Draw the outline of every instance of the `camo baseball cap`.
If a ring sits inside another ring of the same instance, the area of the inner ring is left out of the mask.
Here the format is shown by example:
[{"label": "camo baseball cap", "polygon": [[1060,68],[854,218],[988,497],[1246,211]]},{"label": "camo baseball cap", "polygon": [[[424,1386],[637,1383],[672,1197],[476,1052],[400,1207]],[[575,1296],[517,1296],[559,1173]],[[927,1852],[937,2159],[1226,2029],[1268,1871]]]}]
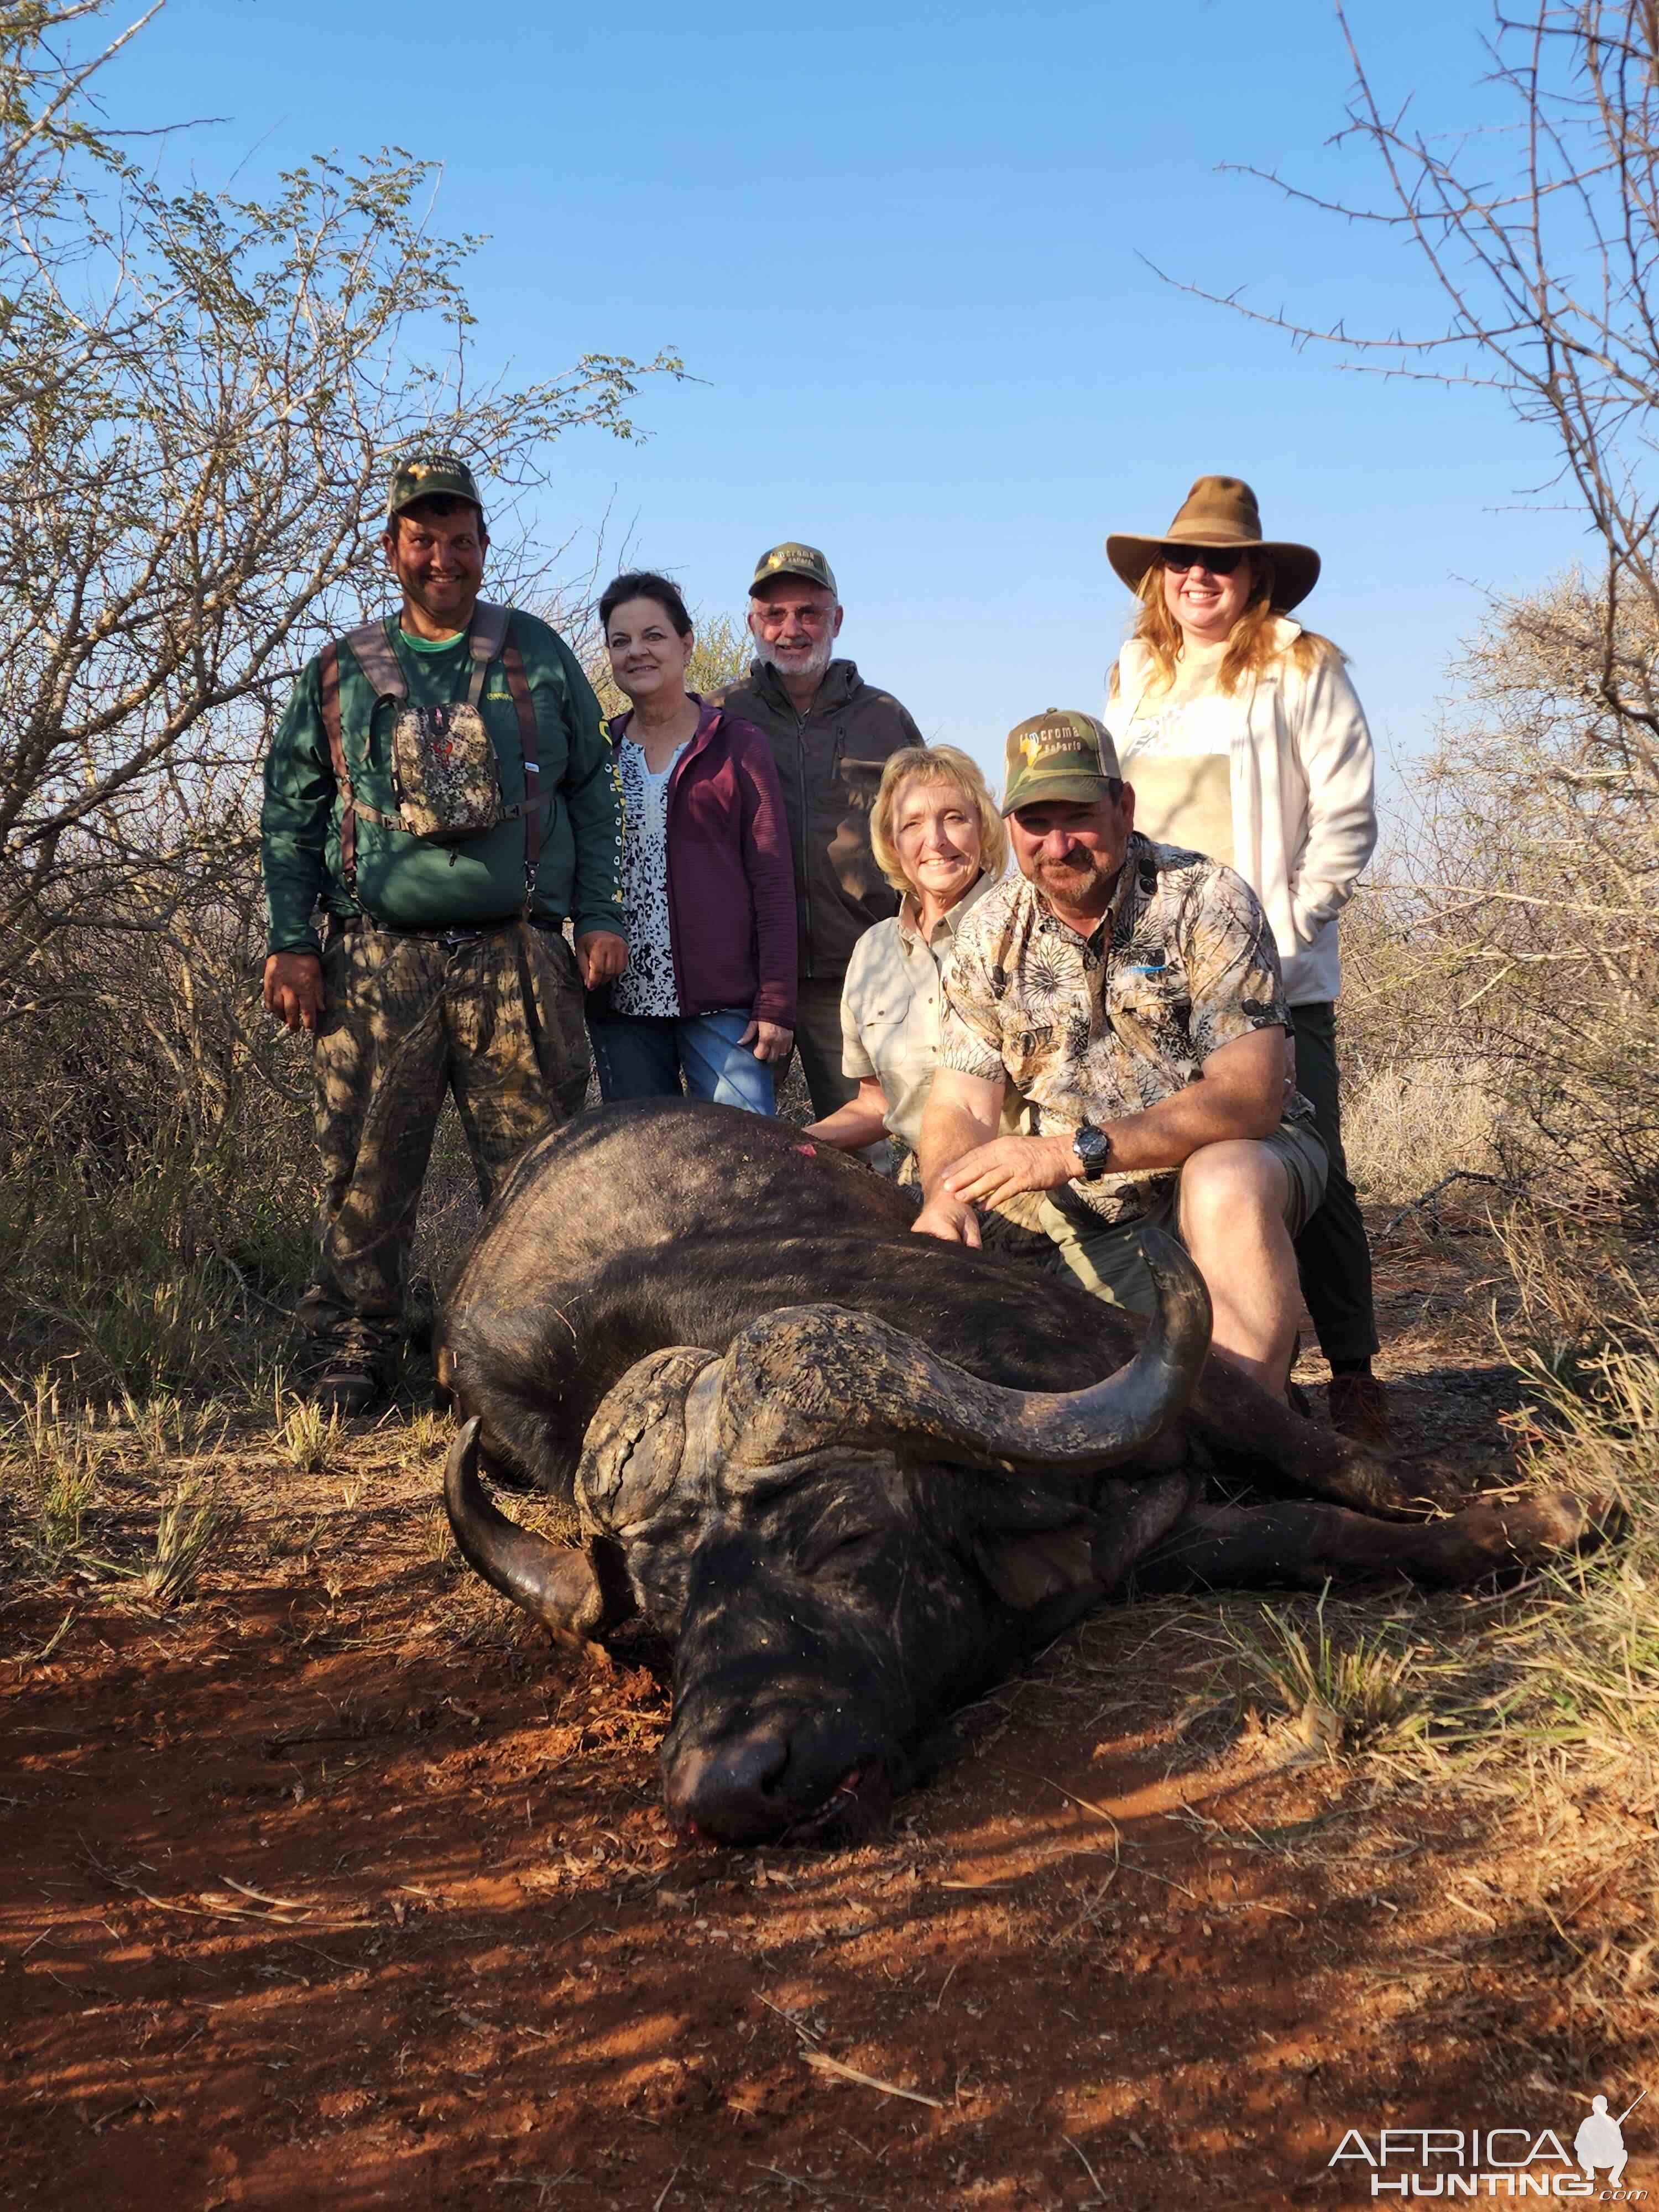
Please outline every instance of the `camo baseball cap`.
[{"label": "camo baseball cap", "polygon": [[1104,795],[1109,781],[1121,781],[1121,772],[1112,737],[1101,721],[1081,711],[1051,708],[1019,724],[1008,735],[1006,750],[1006,781],[1001,809],[1005,816],[1024,806],[1052,800],[1091,805]]},{"label": "camo baseball cap", "polygon": [[445,449],[422,448],[401,457],[395,464],[388,487],[387,512],[388,520],[415,502],[428,497],[460,498],[475,505],[483,519],[483,508],[477,483],[470,466],[456,454]]},{"label": "camo baseball cap", "polygon": [[790,575],[800,577],[823,586],[838,599],[838,590],[834,574],[823,551],[801,543],[792,541],[777,545],[763,555],[757,562],[750,588],[751,593],[762,584],[774,576]]}]

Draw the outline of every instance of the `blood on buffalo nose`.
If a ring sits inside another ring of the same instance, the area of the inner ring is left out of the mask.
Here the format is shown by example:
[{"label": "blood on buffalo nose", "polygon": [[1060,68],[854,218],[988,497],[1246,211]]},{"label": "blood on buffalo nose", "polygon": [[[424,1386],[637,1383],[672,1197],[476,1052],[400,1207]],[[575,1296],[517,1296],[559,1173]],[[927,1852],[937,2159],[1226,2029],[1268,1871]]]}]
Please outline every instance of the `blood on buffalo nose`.
[{"label": "blood on buffalo nose", "polygon": [[719,1842],[742,1843],[770,1837],[787,1823],[790,1811],[775,1793],[789,1759],[789,1741],[782,1732],[769,1729],[726,1740],[709,1749],[689,1747],[673,1759],[664,1778],[668,1811],[678,1824]]}]

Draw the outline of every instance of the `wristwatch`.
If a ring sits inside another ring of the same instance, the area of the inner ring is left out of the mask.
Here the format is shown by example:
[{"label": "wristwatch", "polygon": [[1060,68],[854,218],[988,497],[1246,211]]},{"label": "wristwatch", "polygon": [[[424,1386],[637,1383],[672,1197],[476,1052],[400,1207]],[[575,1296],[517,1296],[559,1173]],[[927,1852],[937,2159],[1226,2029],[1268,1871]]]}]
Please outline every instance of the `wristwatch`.
[{"label": "wristwatch", "polygon": [[1084,1179],[1092,1182],[1103,1177],[1109,1170],[1112,1151],[1111,1139],[1106,1133],[1086,1120],[1073,1133],[1073,1146],[1077,1157],[1082,1161]]}]

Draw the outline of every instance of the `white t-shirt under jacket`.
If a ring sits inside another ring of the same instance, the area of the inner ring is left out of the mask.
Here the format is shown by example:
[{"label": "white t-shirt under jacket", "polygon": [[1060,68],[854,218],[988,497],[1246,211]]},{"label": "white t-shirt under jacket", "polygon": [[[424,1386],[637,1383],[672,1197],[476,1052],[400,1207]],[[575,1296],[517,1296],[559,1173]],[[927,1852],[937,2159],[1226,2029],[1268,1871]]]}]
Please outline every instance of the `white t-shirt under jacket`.
[{"label": "white t-shirt under jacket", "polygon": [[1265,670],[1226,696],[1213,688],[1224,648],[1200,648],[1182,657],[1173,688],[1152,685],[1151,653],[1134,639],[1122,649],[1105,712],[1126,778],[1136,789],[1135,828],[1156,842],[1200,851],[1237,869],[1256,891],[1275,933],[1289,1005],[1335,1000],[1341,985],[1337,921],[1375,847],[1374,755],[1364,711],[1340,658],[1326,650],[1306,672],[1288,657],[1301,626],[1281,616],[1273,626],[1277,652]]}]

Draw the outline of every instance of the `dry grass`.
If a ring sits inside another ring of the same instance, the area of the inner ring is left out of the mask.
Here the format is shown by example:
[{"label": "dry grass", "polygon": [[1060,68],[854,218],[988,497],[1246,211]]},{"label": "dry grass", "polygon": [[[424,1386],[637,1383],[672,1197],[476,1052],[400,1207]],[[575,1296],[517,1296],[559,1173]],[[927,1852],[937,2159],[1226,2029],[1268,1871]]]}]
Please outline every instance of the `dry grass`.
[{"label": "dry grass", "polygon": [[1406,1205],[1455,1173],[1498,1174],[1504,1170],[1496,1143],[1500,1109],[1484,1063],[1447,1057],[1357,1066],[1344,1089],[1343,1138],[1351,1176],[1363,1200],[1386,1205]]},{"label": "dry grass", "polygon": [[1330,1756],[1395,1750],[1424,1735],[1431,1721],[1417,1643],[1403,1640],[1398,1622],[1374,1627],[1328,1620],[1328,1588],[1300,1620],[1293,1609],[1265,1603],[1252,1622],[1224,1614],[1221,1625],[1238,1668],[1243,1700],[1261,1697],[1289,1719],[1308,1748]]}]

